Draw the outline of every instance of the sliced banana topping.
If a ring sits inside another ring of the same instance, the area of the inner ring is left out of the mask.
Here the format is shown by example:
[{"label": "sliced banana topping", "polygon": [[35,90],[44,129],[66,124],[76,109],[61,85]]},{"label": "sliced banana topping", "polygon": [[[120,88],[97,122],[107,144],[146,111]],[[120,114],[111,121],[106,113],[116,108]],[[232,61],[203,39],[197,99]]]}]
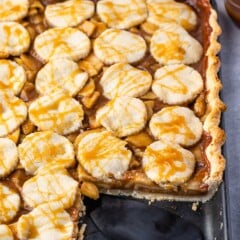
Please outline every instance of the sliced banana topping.
[{"label": "sliced banana topping", "polygon": [[175,65],[168,65],[161,68],[156,71],[154,77],[154,81],[152,87],[153,92],[158,96],[161,101],[168,104],[180,104],[192,101],[203,89],[203,80],[200,74],[195,70],[191,67],[181,64]]},{"label": "sliced banana topping", "polygon": [[171,183],[177,185],[181,184],[185,182],[190,178],[194,171],[195,165],[195,160],[194,156],[190,151],[186,150],[178,145],[173,143],[166,142],[162,141],[157,141],[149,145],[146,149],[143,156],[142,162],[144,171],[149,178],[153,181],[158,184]]},{"label": "sliced banana topping", "polygon": [[13,171],[16,166],[18,162],[18,154],[16,144],[11,140],[7,138],[0,138],[0,178],[3,177],[5,177]]},{"label": "sliced banana topping", "polygon": [[195,39],[191,36],[189,34],[186,30],[179,25],[174,23],[163,23],[159,24],[159,28],[153,35],[151,39],[150,50],[151,54],[155,59],[157,61],[161,64],[175,64],[179,63],[190,64],[195,63],[199,61],[202,55],[203,50],[201,44]]},{"label": "sliced banana topping", "polygon": [[51,131],[45,131],[41,132],[36,132],[29,135],[25,137],[22,143],[18,146],[19,158],[21,164],[27,172],[31,174],[35,174],[37,170],[48,164],[56,165],[60,166],[67,167],[73,166],[75,162],[74,157],[74,152],[72,143],[66,138],[62,136]]},{"label": "sliced banana topping", "polygon": [[5,94],[0,92],[0,137],[3,137],[14,131],[17,127],[19,127],[21,123],[23,123],[27,116],[27,108],[24,102],[20,99],[10,94]]},{"label": "sliced banana topping", "polygon": [[118,137],[122,137],[130,135],[138,132],[143,129],[146,123],[147,119],[147,112],[146,108],[144,104],[140,99],[124,96],[113,99],[110,101],[103,107],[97,111],[96,116],[96,120],[103,126],[108,130],[113,131]]},{"label": "sliced banana topping", "polygon": [[49,92],[53,91],[57,88],[65,89],[69,95],[73,96],[77,94],[84,86],[88,79],[88,74],[79,69],[78,64],[71,60],[65,59],[55,59],[46,64],[38,73],[35,81],[36,89],[40,94],[44,95]]},{"label": "sliced banana topping", "polygon": [[66,169],[62,168],[55,169],[55,168],[51,169],[51,167],[47,167],[48,172],[44,170],[42,174],[40,169],[38,174],[25,182],[22,189],[22,196],[26,204],[31,207],[34,208],[41,204],[56,201],[62,204],[63,208],[67,209],[71,207],[75,200],[77,192],[78,186],[78,182],[71,177],[69,175]]},{"label": "sliced banana topping", "polygon": [[124,30],[112,29],[108,29],[103,32],[94,42],[94,51],[96,56],[102,61],[106,64],[112,64],[120,62],[131,63],[141,60],[144,56],[147,48],[144,39],[138,35],[129,32]]},{"label": "sliced banana topping", "polygon": [[179,24],[187,30],[191,30],[195,28],[197,24],[197,16],[193,9],[189,6],[187,4],[181,3],[171,0],[147,0],[147,5],[149,14],[148,17],[147,21],[153,24],[159,25],[160,24],[164,22],[166,22],[171,23],[171,22]]},{"label": "sliced banana topping", "polygon": [[101,79],[100,83],[103,89],[104,96],[110,99],[121,96],[138,97],[144,95],[148,91],[151,86],[152,80],[151,74],[146,71],[141,70],[131,66],[131,65],[124,63],[117,63],[108,68],[104,73]]},{"label": "sliced banana topping", "polygon": [[29,2],[28,0],[1,0],[0,3],[0,21],[16,21],[20,20],[27,15],[28,12]]},{"label": "sliced banana topping", "polygon": [[50,203],[43,204],[37,207],[32,211],[29,214],[23,215],[20,217],[17,223],[17,235],[19,239],[40,240],[54,239],[55,240],[68,240],[72,239],[73,230],[74,228],[73,223],[70,216],[62,207],[60,203],[56,202],[48,202]]},{"label": "sliced banana topping", "polygon": [[123,0],[125,1],[119,0],[101,0],[103,1],[98,1],[97,8],[97,12],[102,21],[106,23],[109,27],[113,28],[122,29],[126,29],[137,25],[144,21],[147,17],[147,8],[146,4],[144,0]]},{"label": "sliced banana topping", "polygon": [[121,177],[128,168],[132,155],[131,151],[126,148],[126,142],[115,137],[109,132],[105,131],[99,132],[90,132],[86,134],[79,140],[78,145],[77,156],[78,160],[85,170],[93,176],[99,179],[107,180],[113,177],[117,179]]},{"label": "sliced banana topping", "polygon": [[57,133],[65,135],[78,130],[82,123],[84,113],[82,107],[79,102],[69,96],[62,91],[58,91],[54,92],[47,95],[39,98],[32,103],[29,108],[29,117],[32,122],[41,130],[52,130]]},{"label": "sliced banana topping", "polygon": [[42,61],[48,61],[52,59],[65,58],[76,61],[87,56],[90,50],[90,41],[88,37],[81,31],[74,28],[68,27],[63,28],[55,28],[47,30],[41,34],[36,37],[34,44],[34,49]]},{"label": "sliced banana topping", "polygon": [[60,3],[52,4],[47,6],[45,12],[45,16],[47,21],[51,26],[58,27],[69,27],[78,25],[86,19],[90,18],[94,13],[94,4],[92,1],[82,0],[70,0]]},{"label": "sliced banana topping", "polygon": [[6,58],[10,55],[15,56],[17,56],[24,52],[28,50],[30,43],[30,37],[28,32],[21,24],[14,22],[0,22],[0,57],[2,58]]},{"label": "sliced banana topping", "polygon": [[20,207],[20,198],[18,194],[8,187],[0,183],[0,223],[4,223],[8,222],[14,218],[18,211]]},{"label": "sliced banana topping", "polygon": [[1,61],[0,59],[0,91],[6,92],[13,91],[14,94],[17,95],[19,94],[23,86],[26,81],[26,76],[25,71],[22,66],[18,65],[17,63],[13,61],[7,60],[2,59]]},{"label": "sliced banana topping", "polygon": [[149,124],[150,130],[153,136],[157,139],[161,139],[166,140],[180,144],[185,146],[189,146],[195,144],[201,137],[203,129],[201,121],[194,115],[193,111],[188,108],[184,107],[172,106],[174,107],[166,107],[161,110],[153,115],[151,119]]},{"label": "sliced banana topping", "polygon": [[0,227],[0,239],[5,240],[14,240],[12,231],[11,230],[7,225],[1,224]]}]

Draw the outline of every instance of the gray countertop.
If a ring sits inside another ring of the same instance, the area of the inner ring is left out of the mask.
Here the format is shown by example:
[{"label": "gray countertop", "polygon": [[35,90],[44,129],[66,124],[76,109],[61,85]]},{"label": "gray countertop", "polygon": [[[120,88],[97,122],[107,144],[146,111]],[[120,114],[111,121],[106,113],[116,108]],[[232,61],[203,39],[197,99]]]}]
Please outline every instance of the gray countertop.
[{"label": "gray countertop", "polygon": [[217,0],[219,16],[219,20],[222,30],[222,34],[220,41],[222,45],[221,58],[222,63],[221,72],[221,77],[223,85],[222,98],[228,107],[223,116],[223,126],[227,134],[227,139],[224,147],[224,151],[227,162],[227,169],[225,173],[225,182],[228,195],[227,203],[229,207],[228,212],[230,221],[229,222],[229,231],[232,240],[236,240],[240,239],[240,141],[240,127],[237,126],[240,122],[240,28],[236,26],[228,16],[224,7],[224,0]]}]

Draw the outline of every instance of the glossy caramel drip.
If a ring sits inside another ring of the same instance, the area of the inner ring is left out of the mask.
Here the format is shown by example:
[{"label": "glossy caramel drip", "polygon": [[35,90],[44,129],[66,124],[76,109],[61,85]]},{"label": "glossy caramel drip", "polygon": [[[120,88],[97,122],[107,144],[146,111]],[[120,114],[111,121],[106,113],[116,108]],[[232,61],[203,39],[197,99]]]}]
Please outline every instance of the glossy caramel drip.
[{"label": "glossy caramel drip", "polygon": [[184,116],[181,116],[181,115],[174,112],[173,108],[170,108],[162,110],[161,114],[163,115],[165,114],[169,114],[171,119],[170,121],[166,122],[160,122],[154,123],[155,126],[161,129],[161,134],[180,134],[184,136],[186,142],[187,139],[195,139],[195,135],[192,130],[188,127],[188,125]]},{"label": "glossy caramel drip", "polygon": [[[156,83],[162,87],[162,88],[166,88],[170,90],[175,93],[187,94],[188,92],[188,88],[181,80],[176,74],[185,68],[185,66],[183,65],[175,69],[170,71],[166,71],[166,73],[161,76],[162,77],[157,79],[160,81]],[[177,86],[172,86],[161,83],[161,79],[168,78],[166,77],[170,77],[174,79],[178,84]]]},{"label": "glossy caramel drip", "polygon": [[[17,27],[17,24],[16,26],[10,25],[5,25],[4,24],[3,29],[5,40],[3,43],[1,39],[1,44],[3,44],[7,47],[10,43],[11,47],[16,47],[20,45],[24,45],[26,44],[24,43],[29,41],[28,37],[30,36],[23,34],[22,30]],[[13,41],[12,39],[13,37],[18,40]]]},{"label": "glossy caramel drip", "polygon": [[147,155],[149,159],[154,159],[154,161],[153,161],[146,166],[145,167],[145,171],[148,171],[152,169],[158,169],[159,178],[165,179],[169,179],[172,176],[176,174],[176,172],[183,172],[187,169],[183,161],[183,157],[181,152],[174,148],[168,146],[164,148],[159,150],[155,150],[149,147],[146,151],[146,155]]},{"label": "glossy caramel drip", "polygon": [[[101,13],[102,16],[104,20],[107,24],[111,24],[111,22],[115,22],[117,24],[121,24],[121,22],[126,21],[126,19],[130,16],[136,15],[140,15],[140,16],[145,14],[145,10],[144,5],[142,1],[132,0],[130,4],[114,3],[114,1],[105,1],[104,4],[108,11]],[[121,11],[118,10],[122,9],[121,10]]]},{"label": "glossy caramel drip", "polygon": [[27,10],[27,6],[25,5],[25,1],[23,4],[19,3],[17,5],[13,3],[15,1],[4,0],[0,2],[0,19],[4,19],[4,20],[19,13],[20,12],[25,12]]},{"label": "glossy caramel drip", "polygon": [[[98,41],[98,47],[100,51],[104,54],[104,58],[109,59],[107,58],[117,57],[118,61],[124,62],[128,62],[128,55],[137,53],[145,48],[145,43],[142,38],[141,39],[138,35],[123,31],[124,30],[112,29],[106,33],[106,31],[97,39]],[[134,41],[134,45],[131,49],[127,44],[121,43],[121,45],[120,45],[116,43],[121,36],[121,34],[128,34],[132,41]]]},{"label": "glossy caramel drip", "polygon": [[[0,183],[0,210],[1,214],[0,217],[0,221],[8,221],[12,219],[15,215],[18,210],[19,206],[19,203],[10,201],[8,198],[12,196],[10,195],[16,195],[16,197],[18,197],[17,193],[16,193],[12,190],[6,186]],[[19,201],[19,198],[18,199]]]},{"label": "glossy caramel drip", "polygon": [[118,148],[117,146],[121,147],[120,146],[122,145],[122,141],[117,139],[117,138],[112,137],[110,133],[106,132],[98,135],[97,140],[87,149],[85,148],[83,152],[82,150],[82,156],[84,159],[84,161],[88,161],[90,162],[92,161],[96,163],[99,161],[97,160],[107,159],[109,156],[110,158],[112,154],[117,148],[119,152],[119,153],[125,155],[126,155],[126,149]]},{"label": "glossy caramel drip", "polygon": [[[159,23],[163,22],[167,22],[169,23],[174,22],[178,23],[186,29],[189,30],[193,29],[196,25],[190,21],[191,17],[191,15],[195,13],[194,12],[191,8],[191,7],[186,4],[172,1],[169,2],[163,2],[155,3],[151,4],[151,3],[148,4],[148,8],[150,12],[150,18],[152,17],[153,19]],[[187,15],[187,16],[183,18],[183,11],[188,14]]]},{"label": "glossy caramel drip", "polygon": [[24,108],[25,108],[25,105],[19,98],[11,96],[12,95],[1,95],[1,91],[0,94],[0,98],[2,102],[1,104],[0,102],[0,113],[1,111],[0,118],[0,125],[3,126],[4,131],[7,133],[8,133],[12,132],[15,128],[19,126],[25,118],[27,113],[19,111],[19,109]]},{"label": "glossy caramel drip", "polygon": [[185,44],[180,40],[180,37],[178,33],[172,32],[167,32],[165,31],[161,34],[163,34],[167,37],[167,41],[164,43],[157,43],[159,42],[154,43],[153,51],[158,58],[162,58],[163,57],[166,61],[177,60],[183,60],[186,52],[185,51],[183,47],[181,47]]}]

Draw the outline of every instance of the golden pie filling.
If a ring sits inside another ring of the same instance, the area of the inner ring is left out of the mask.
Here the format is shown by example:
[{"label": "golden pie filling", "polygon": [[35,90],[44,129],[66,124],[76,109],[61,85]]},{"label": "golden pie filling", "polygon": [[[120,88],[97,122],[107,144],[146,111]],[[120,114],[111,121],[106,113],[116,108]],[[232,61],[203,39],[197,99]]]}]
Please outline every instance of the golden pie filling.
[{"label": "golden pie filling", "polygon": [[[216,79],[217,61],[215,57],[218,47],[216,40],[219,30],[217,24],[212,25],[214,13],[208,0],[193,1],[155,0],[140,1],[132,0],[121,1],[109,0],[96,1],[84,0],[50,1],[28,0],[3,0],[0,4],[0,234],[5,239],[77,239],[78,235],[77,221],[83,210],[81,194],[97,200],[100,191],[112,193],[117,190],[119,194],[138,192],[148,198],[148,194],[161,194],[165,199],[170,195],[178,199],[183,196],[187,198],[206,196],[212,188],[209,179],[214,177],[213,169],[221,164],[220,175],[223,173],[224,163],[220,154],[217,161],[211,155],[216,154],[223,142],[223,135],[218,128],[220,113],[224,108],[218,97],[220,86]],[[209,124],[209,117],[214,114],[211,118],[217,120]],[[213,134],[212,130],[217,131],[219,139]],[[216,45],[215,50],[211,50],[212,42]],[[213,83],[208,75],[215,79]],[[216,83],[215,90],[210,89]]]}]

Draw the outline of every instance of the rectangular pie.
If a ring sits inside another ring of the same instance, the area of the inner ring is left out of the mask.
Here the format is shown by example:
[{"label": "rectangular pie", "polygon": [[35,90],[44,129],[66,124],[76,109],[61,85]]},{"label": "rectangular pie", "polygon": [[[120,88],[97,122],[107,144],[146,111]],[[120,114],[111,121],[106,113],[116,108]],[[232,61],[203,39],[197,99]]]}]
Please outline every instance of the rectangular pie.
[{"label": "rectangular pie", "polygon": [[2,239],[83,239],[84,225],[78,229],[78,220],[86,210],[82,202],[83,195],[97,200],[100,193],[129,196],[151,200],[206,201],[213,196],[222,180],[225,164],[225,160],[221,153],[221,147],[225,139],[224,131],[219,127],[221,112],[225,110],[225,106],[218,96],[222,86],[217,74],[220,64],[217,55],[221,47],[217,40],[221,30],[217,22],[217,15],[209,0],[123,0],[69,0],[65,1],[49,0],[3,0],[0,4],[0,235]]}]

